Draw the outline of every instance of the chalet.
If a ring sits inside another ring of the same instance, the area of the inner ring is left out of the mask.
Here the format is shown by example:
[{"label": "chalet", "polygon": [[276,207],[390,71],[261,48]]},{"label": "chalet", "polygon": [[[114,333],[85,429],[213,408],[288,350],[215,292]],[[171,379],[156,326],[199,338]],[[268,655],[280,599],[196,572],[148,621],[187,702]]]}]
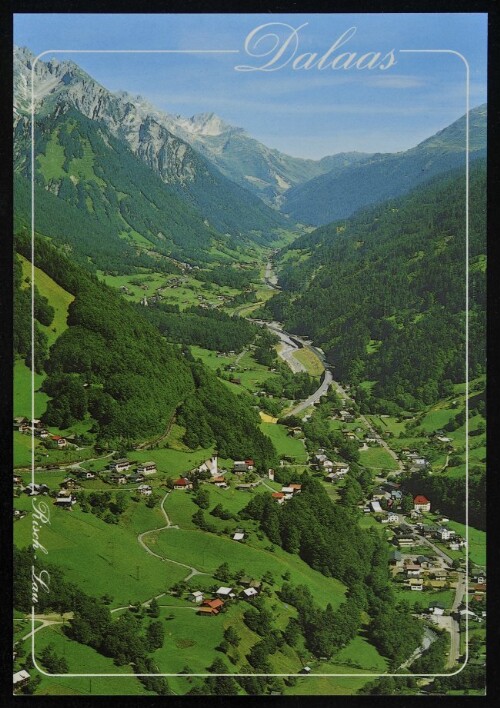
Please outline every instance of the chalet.
[{"label": "chalet", "polygon": [[13,687],[14,691],[15,691],[23,687],[30,679],[30,675],[28,671],[24,670],[21,670],[13,674]]},{"label": "chalet", "polygon": [[129,483],[137,483],[146,481],[145,480],[145,475],[136,471],[126,476]]},{"label": "chalet", "polygon": [[71,477],[68,477],[61,482],[59,486],[62,488],[67,489],[79,489],[82,487],[81,486],[77,480]]},{"label": "chalet", "polygon": [[484,583],[480,583],[473,585],[474,593],[479,594],[485,594],[486,592],[487,586],[485,581]]},{"label": "chalet", "polygon": [[219,587],[215,593],[217,595],[223,597],[229,597],[234,596],[233,589],[228,587],[222,586],[220,587]]},{"label": "chalet", "polygon": [[191,602],[197,603],[201,603],[203,600],[203,593],[200,591],[195,591],[190,593],[187,597],[187,599]]},{"label": "chalet", "polygon": [[437,538],[438,538],[442,541],[446,541],[450,540],[451,536],[455,535],[455,532],[453,530],[446,528],[439,528],[436,533]]},{"label": "chalet", "polygon": [[268,476],[269,480],[274,481],[275,475],[275,470],[271,468],[269,468],[268,471]]},{"label": "chalet", "polygon": [[290,486],[284,486],[281,488],[281,492],[285,495],[285,500],[291,499],[292,498],[294,493],[294,489]]},{"label": "chalet", "polygon": [[28,421],[27,423],[24,423],[20,424],[18,430],[22,433],[30,433],[32,430],[31,426]]},{"label": "chalet", "polygon": [[272,498],[276,500],[278,504],[283,504],[285,500],[285,494],[282,492],[273,492],[272,494]]},{"label": "chalet", "polygon": [[428,612],[436,616],[441,616],[443,615],[445,610],[443,605],[439,603],[434,603],[434,604],[430,606]]},{"label": "chalet", "polygon": [[41,429],[39,433],[39,437],[42,439],[45,439],[49,437],[50,435],[49,431],[45,429]]},{"label": "chalet", "polygon": [[258,592],[255,588],[249,587],[250,588],[245,588],[240,594],[242,596],[247,598],[255,596],[259,593]]},{"label": "chalet", "polygon": [[241,541],[245,538],[245,534],[241,532],[238,532],[233,534],[232,538],[237,541]]},{"label": "chalet", "polygon": [[311,668],[309,666],[305,666],[301,669],[300,673],[307,674],[309,674],[311,672]]},{"label": "chalet", "polygon": [[439,442],[444,444],[448,444],[453,442],[452,438],[440,435],[435,435],[435,439]]},{"label": "chalet", "polygon": [[144,484],[142,484],[137,487],[137,491],[142,495],[147,496],[151,496],[152,492],[152,490],[151,486]]},{"label": "chalet", "polygon": [[435,568],[431,570],[431,575],[433,575],[435,579],[443,579],[447,577],[448,573],[448,571],[444,568]]},{"label": "chalet", "polygon": [[456,541],[451,541],[448,546],[450,550],[456,551],[460,550],[460,544]]},{"label": "chalet", "polygon": [[150,475],[155,474],[157,471],[156,463],[152,461],[148,461],[143,463],[137,467],[137,474]]},{"label": "chalet", "polygon": [[95,479],[96,476],[94,472],[88,471],[84,471],[83,476],[86,479]]},{"label": "chalet", "polygon": [[22,483],[22,479],[20,476],[14,475],[13,478],[13,484],[16,485],[21,485]]},{"label": "chalet", "polygon": [[391,513],[390,513],[387,518],[388,522],[391,523],[397,523],[399,518],[397,514]]},{"label": "chalet", "polygon": [[[216,610],[211,614],[218,615],[222,607],[224,607],[224,601],[219,599],[218,597],[213,600],[205,600],[201,603],[202,607],[207,607],[212,610]],[[202,609],[200,606],[200,610]]]},{"label": "chalet", "polygon": [[55,505],[65,508],[71,509],[71,508],[77,501],[75,497],[71,494],[64,494],[60,493],[56,498]]},{"label": "chalet", "polygon": [[364,438],[365,443],[375,443],[379,442],[380,439],[372,434],[366,434]]},{"label": "chalet", "polygon": [[486,583],[486,573],[474,572],[472,575],[472,579],[474,583],[478,583],[481,584]]},{"label": "chalet", "polygon": [[198,614],[202,616],[208,616],[215,615],[219,614],[219,609],[215,607],[209,606],[203,606],[203,605],[198,608],[197,613]]},{"label": "chalet", "polygon": [[418,565],[411,563],[405,565],[404,571],[405,570],[406,577],[419,577],[421,573],[421,567]]},{"label": "chalet", "polygon": [[422,591],[423,589],[423,585],[422,580],[418,579],[413,579],[413,578],[408,581],[409,582],[409,586],[412,591]]},{"label": "chalet", "polygon": [[390,492],[391,498],[395,501],[401,501],[403,496],[403,495],[402,491],[398,490],[391,490]]},{"label": "chalet", "polygon": [[341,478],[337,473],[331,472],[325,476],[325,481],[330,481],[328,482],[334,483],[340,480]]},{"label": "chalet", "polygon": [[371,508],[373,512],[380,513],[384,512],[383,511],[379,501],[375,500],[374,502],[373,499],[370,503]]},{"label": "chalet", "polygon": [[228,488],[228,484],[223,476],[219,476],[212,479],[214,485],[220,488]]},{"label": "chalet", "polygon": [[126,475],[122,473],[118,473],[114,472],[116,473],[111,474],[109,478],[109,482],[111,483],[118,484],[126,484],[128,480]]},{"label": "chalet", "polygon": [[193,484],[187,479],[188,478],[182,477],[174,481],[174,485],[173,488],[176,489],[180,489],[189,490],[193,488]]},{"label": "chalet", "polygon": [[416,495],[413,500],[414,504],[414,510],[424,512],[429,512],[431,508],[431,502],[423,495]]},{"label": "chalet", "polygon": [[13,426],[18,429],[23,425],[24,425],[30,422],[27,418],[21,416],[21,417],[18,416],[13,418]]},{"label": "chalet", "polygon": [[248,470],[248,468],[245,461],[234,461],[233,466],[233,473],[236,474],[245,474]]},{"label": "chalet", "polygon": [[28,512],[24,510],[13,509],[13,514],[14,520],[18,520],[22,518],[27,515]]},{"label": "chalet", "polygon": [[128,470],[131,466],[131,462],[124,458],[115,461],[110,464],[110,469],[115,471],[116,472],[123,472]]},{"label": "chalet", "polygon": [[297,494],[301,492],[302,485],[297,483],[291,483],[290,485],[289,483],[289,488],[292,489],[294,494]]},{"label": "chalet", "polygon": [[242,491],[249,491],[254,488],[260,484],[260,480],[252,483],[241,483],[236,485],[236,489]]},{"label": "chalet", "polygon": [[51,435],[51,440],[55,442],[60,449],[61,449],[67,446],[67,440],[63,437],[56,435],[52,436]]},{"label": "chalet", "polygon": [[303,433],[302,429],[299,427],[292,427],[288,429],[288,435],[294,437],[300,437],[304,434]]}]

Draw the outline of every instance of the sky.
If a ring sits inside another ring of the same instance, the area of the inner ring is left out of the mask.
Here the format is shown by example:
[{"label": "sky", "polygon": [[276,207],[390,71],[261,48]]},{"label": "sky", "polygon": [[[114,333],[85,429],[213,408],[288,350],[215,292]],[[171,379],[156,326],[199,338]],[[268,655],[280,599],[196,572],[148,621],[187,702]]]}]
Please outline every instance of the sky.
[{"label": "sky", "polygon": [[[58,14],[15,14],[14,41],[17,46],[26,46],[35,54],[50,51],[44,58],[71,59],[109,90],[140,94],[164,112],[188,116],[212,111],[232,125],[240,126],[265,145],[294,156],[316,159],[343,151],[394,152],[409,149],[464,115],[466,106],[466,63],[470,66],[469,102],[471,108],[486,102],[487,64],[487,15],[483,13],[315,14]],[[162,50],[162,53],[147,53],[143,50]]]}]

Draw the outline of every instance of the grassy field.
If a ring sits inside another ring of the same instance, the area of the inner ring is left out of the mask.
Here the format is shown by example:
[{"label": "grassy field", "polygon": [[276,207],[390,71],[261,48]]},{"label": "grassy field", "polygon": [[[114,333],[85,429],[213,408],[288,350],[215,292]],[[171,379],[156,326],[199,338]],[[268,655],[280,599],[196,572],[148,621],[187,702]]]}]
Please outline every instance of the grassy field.
[{"label": "grassy field", "polygon": [[370,447],[368,449],[360,450],[359,464],[360,464],[366,467],[377,469],[395,470],[398,468],[396,460],[393,459],[384,448],[380,446]]},{"label": "grassy field", "polygon": [[324,367],[318,356],[312,351],[306,348],[301,348],[294,353],[294,357],[305,366],[307,372],[312,376],[320,377],[324,371]]},{"label": "grassy field", "polygon": [[307,463],[307,454],[302,440],[293,437],[287,434],[287,428],[281,425],[263,422],[260,425],[261,431],[271,439],[274,444],[279,456],[281,457],[285,456],[293,458],[293,460],[299,463]]},{"label": "grassy field", "polygon": [[433,591],[427,590],[419,592],[412,591],[407,588],[401,587],[396,583],[392,586],[398,600],[406,600],[412,607],[416,604],[420,604],[424,609],[437,602],[443,604],[446,609],[451,608],[455,594],[455,589]]},{"label": "grassy field", "polygon": [[[482,531],[469,526],[469,558],[472,563],[481,567],[486,567],[486,533]],[[448,524],[449,527],[454,530],[463,537],[465,537],[466,528],[465,525],[451,520]]]},{"label": "grassy field", "polygon": [[[67,319],[69,306],[75,297],[61,287],[51,278],[41,270],[35,267],[35,284],[41,295],[46,297],[49,301],[50,305],[54,308],[54,318],[51,326],[37,325],[46,333],[48,340],[49,348],[59,336],[67,327]],[[23,271],[23,277],[31,279],[31,263],[20,255]]]},{"label": "grassy field", "polygon": [[[290,571],[292,584],[307,584],[317,602],[324,606],[330,601],[335,608],[340,604],[344,592],[342,584],[313,570],[296,556],[287,553],[278,548],[272,553],[262,548],[257,548],[249,544],[237,543],[230,538],[193,530],[172,529],[148,535],[145,540],[149,547],[155,552],[166,557],[191,565],[200,570],[211,573],[218,568],[223,560],[228,563],[231,570],[235,572],[243,568],[249,574],[260,578],[268,569],[276,577]],[[177,522],[174,515],[172,522]]]},{"label": "grassy field", "polygon": [[[14,365],[14,403],[13,401],[14,416],[20,416],[31,417],[32,410],[31,408],[32,388],[31,371],[23,360],[17,359]],[[45,378],[45,374],[35,374],[35,378],[34,382],[35,388],[35,417],[40,417],[46,409],[46,405],[49,397],[45,394],[38,391]]]},{"label": "grassy field", "polygon": [[[66,659],[70,673],[107,673],[118,674],[131,673],[131,666],[116,666],[113,660],[100,654],[89,646],[83,645],[68,638],[63,633],[60,625],[52,625],[38,632],[35,636],[35,654],[39,656],[40,651],[49,644],[53,644],[56,654]],[[134,677],[107,677],[103,678],[73,677],[66,678],[58,677],[53,678],[42,676],[42,680],[37,690],[37,695],[156,695],[145,689],[138,679]],[[23,644],[28,652],[31,648],[31,639]]]},{"label": "grassy field", "polygon": [[[109,592],[114,598],[113,607],[125,604],[136,599],[145,600],[164,591],[183,578],[188,573],[185,569],[170,563],[163,563],[143,550],[137,540],[137,532],[164,525],[164,518],[157,509],[150,510],[141,502],[132,502],[117,525],[107,524],[92,513],[84,513],[76,506],[70,511],[50,506],[50,525],[43,525],[40,541],[48,550],[50,561],[64,568],[68,579],[90,594],[99,596]],[[14,535],[16,546],[27,547],[32,541],[31,513],[14,524]]]},{"label": "grassy field", "polygon": [[[202,462],[211,457],[214,448],[202,449],[194,451],[186,451],[170,448],[160,448],[148,450],[136,450],[131,453],[130,458],[142,463],[150,460],[156,463],[159,473],[163,473],[168,477],[176,477],[183,473],[188,472],[196,466],[199,466]],[[175,437],[172,443],[176,444]],[[166,439],[168,444],[169,438]]]}]

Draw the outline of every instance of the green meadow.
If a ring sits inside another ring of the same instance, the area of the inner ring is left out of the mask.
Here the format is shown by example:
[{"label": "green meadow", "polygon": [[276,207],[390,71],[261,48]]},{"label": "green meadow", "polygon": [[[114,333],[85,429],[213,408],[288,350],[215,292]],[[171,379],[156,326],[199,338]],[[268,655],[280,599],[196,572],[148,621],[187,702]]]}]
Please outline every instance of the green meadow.
[{"label": "green meadow", "polygon": [[[271,571],[275,577],[290,571],[292,584],[307,584],[316,601],[324,607],[330,601],[334,607],[338,607],[344,595],[344,586],[338,581],[324,576],[306,565],[301,559],[278,548],[272,553],[264,548],[257,548],[251,545],[233,541],[230,537],[219,536],[195,530],[170,529],[150,534],[144,539],[148,546],[155,552],[166,557],[191,565],[204,572],[213,573],[223,561],[227,562],[231,570],[235,572],[243,568],[250,575],[260,577],[267,571]],[[175,523],[175,517],[170,520]]]},{"label": "green meadow", "polygon": [[[108,524],[93,514],[82,512],[77,505],[70,511],[50,505],[50,523],[44,526],[40,534],[40,542],[48,549],[48,559],[63,568],[68,579],[90,594],[100,596],[108,592],[114,598],[112,607],[124,605],[137,599],[144,601],[166,590],[187,575],[186,569],[169,563],[165,563],[144,551],[137,541],[137,533],[165,524],[165,520],[159,509],[149,510],[142,501],[132,501],[117,525]],[[16,545],[21,548],[30,545],[32,541],[31,514],[14,523],[14,537]]]},{"label": "green meadow", "polygon": [[394,460],[384,448],[380,446],[368,447],[368,449],[361,449],[360,452],[359,464],[370,468],[392,470],[396,470],[398,467],[396,460]]},{"label": "green meadow", "polygon": [[260,427],[261,431],[273,441],[279,457],[289,457],[298,463],[306,463],[308,458],[303,441],[288,435],[286,427],[279,424],[261,422]]}]

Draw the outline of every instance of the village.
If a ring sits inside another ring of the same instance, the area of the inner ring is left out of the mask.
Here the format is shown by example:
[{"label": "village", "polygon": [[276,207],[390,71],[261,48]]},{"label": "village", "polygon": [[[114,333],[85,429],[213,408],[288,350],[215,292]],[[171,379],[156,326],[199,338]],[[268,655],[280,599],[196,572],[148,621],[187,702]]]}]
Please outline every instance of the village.
[{"label": "village", "polygon": [[[423,599],[414,604],[416,613],[450,633],[451,647],[448,662],[450,666],[458,662],[460,654],[460,636],[465,630],[466,622],[481,624],[486,619],[486,570],[465,562],[466,539],[449,525],[449,519],[433,510],[432,501],[421,494],[410,496],[396,475],[377,473],[370,495],[359,506],[360,513],[385,529],[388,546],[388,563],[396,592]],[[101,489],[129,489],[136,497],[151,498],[162,486],[169,494],[190,493],[202,486],[213,486],[221,491],[233,489],[242,494],[252,494],[259,488],[269,492],[277,505],[285,504],[301,491],[300,475],[294,480],[281,485],[275,481],[280,478],[279,470],[268,469],[266,474],[258,473],[251,457],[222,466],[215,452],[211,457],[177,477],[165,474],[155,461],[135,462],[131,459],[114,455],[102,471],[86,470],[84,463],[64,466],[69,474],[53,489],[50,484],[24,483],[22,475],[14,474],[14,493],[32,496],[44,495],[53,498],[55,506],[68,511],[76,506],[89,484],[101,483]],[[227,603],[249,600],[259,594],[262,588],[262,579],[242,576],[237,584],[201,589],[183,590],[178,596],[195,605],[200,616],[214,617],[227,609]],[[350,464],[341,458],[332,459],[325,449],[319,448],[309,458],[308,464],[302,467],[324,482],[325,487],[338,485],[349,475]],[[16,419],[13,426],[23,434],[33,434],[60,450],[75,444],[74,440],[50,433],[39,420]],[[430,463],[417,449],[403,448],[398,453],[398,463],[402,469],[411,470],[426,468]],[[230,538],[237,543],[247,543],[249,530],[241,523],[229,533]],[[374,431],[366,433],[359,444],[366,447],[380,445],[383,437]],[[357,419],[353,410],[341,410],[337,417],[344,423],[355,423]],[[453,441],[439,430],[434,436],[450,453]],[[292,425],[290,432],[291,437],[303,437],[301,427]],[[345,429],[344,434],[347,440],[358,440],[354,431]],[[22,519],[27,510],[14,509],[14,519]],[[279,465],[286,465],[287,461],[282,459]]]}]

